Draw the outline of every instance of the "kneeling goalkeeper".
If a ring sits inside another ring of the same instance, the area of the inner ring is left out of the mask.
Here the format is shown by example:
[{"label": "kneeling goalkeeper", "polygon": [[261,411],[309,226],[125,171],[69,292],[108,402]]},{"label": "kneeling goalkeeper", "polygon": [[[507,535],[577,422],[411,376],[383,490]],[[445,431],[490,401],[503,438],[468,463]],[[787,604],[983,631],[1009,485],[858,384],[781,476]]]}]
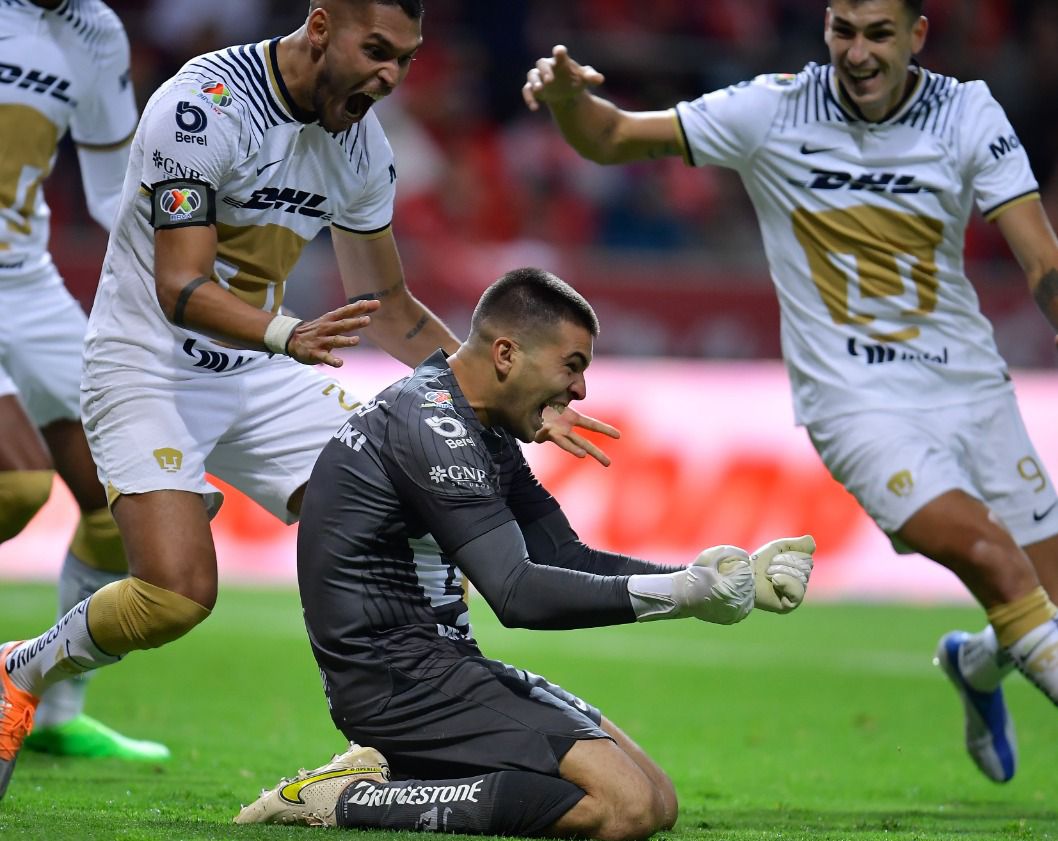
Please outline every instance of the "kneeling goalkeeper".
[{"label": "kneeling goalkeeper", "polygon": [[[306,624],[334,721],[352,745],[330,763],[281,783],[238,814],[239,823],[274,822],[507,835],[639,839],[673,826],[677,816],[676,790],[663,770],[597,709],[538,676],[485,657],[472,637],[463,587],[466,574],[505,626],[541,629],[579,628],[686,617],[728,625],[742,620],[754,606],[785,613],[801,603],[811,570],[814,543],[810,537],[773,541],[752,556],[732,545],[709,548],[682,571],[590,548],[580,542],[553,497],[536,481],[517,443],[534,441],[546,415],[585,397],[585,374],[599,328],[595,313],[584,298],[550,272],[519,268],[488,287],[473,314],[470,336],[450,358],[440,351],[353,414],[320,454],[305,495],[298,541],[298,576]],[[442,554],[417,551],[417,540],[432,533]]]}]

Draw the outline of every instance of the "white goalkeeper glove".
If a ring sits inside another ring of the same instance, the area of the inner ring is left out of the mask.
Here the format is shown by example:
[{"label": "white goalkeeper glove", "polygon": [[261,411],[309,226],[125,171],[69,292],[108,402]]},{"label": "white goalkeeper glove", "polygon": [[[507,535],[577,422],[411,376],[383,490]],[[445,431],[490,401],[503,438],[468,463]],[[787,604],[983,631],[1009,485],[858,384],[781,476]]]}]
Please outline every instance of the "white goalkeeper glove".
[{"label": "white goalkeeper glove", "polygon": [[628,589],[638,622],[692,616],[704,621],[720,624],[734,624],[744,619],[753,608],[755,587],[752,566],[747,553],[738,546],[721,545],[706,549],[686,568],[673,573],[637,575],[629,576]]},{"label": "white goalkeeper glove", "polygon": [[813,566],[813,554],[817,546],[811,534],[796,538],[783,538],[772,541],[758,548],[751,557],[755,586],[755,605],[764,610],[777,613],[787,613],[799,606],[804,598]]}]

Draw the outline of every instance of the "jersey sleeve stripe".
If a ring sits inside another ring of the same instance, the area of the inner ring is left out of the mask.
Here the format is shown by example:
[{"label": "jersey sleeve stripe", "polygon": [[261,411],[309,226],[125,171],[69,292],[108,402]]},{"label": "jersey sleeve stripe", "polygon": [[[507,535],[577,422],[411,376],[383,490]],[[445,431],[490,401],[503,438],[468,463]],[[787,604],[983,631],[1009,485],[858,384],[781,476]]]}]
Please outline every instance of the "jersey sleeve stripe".
[{"label": "jersey sleeve stripe", "polygon": [[677,109],[672,108],[672,117],[675,122],[677,129],[677,141],[681,149],[683,159],[686,164],[690,166],[696,166],[688,139]]},{"label": "jersey sleeve stripe", "polygon": [[343,231],[349,233],[368,239],[376,239],[386,234],[391,229],[392,221],[379,228],[365,231],[353,229],[339,224],[335,222],[330,222],[333,227]]},{"label": "jersey sleeve stripe", "polygon": [[80,148],[92,151],[109,151],[118,149],[131,143],[135,133],[135,127],[131,132],[122,139],[108,143],[87,143],[79,141],[75,138],[72,138],[76,146]]},{"label": "jersey sleeve stripe", "polygon": [[1007,200],[993,208],[986,211],[983,215],[986,221],[992,222],[1004,212],[1017,205],[1034,200],[1039,200],[1041,196],[1038,190],[1033,190]]}]

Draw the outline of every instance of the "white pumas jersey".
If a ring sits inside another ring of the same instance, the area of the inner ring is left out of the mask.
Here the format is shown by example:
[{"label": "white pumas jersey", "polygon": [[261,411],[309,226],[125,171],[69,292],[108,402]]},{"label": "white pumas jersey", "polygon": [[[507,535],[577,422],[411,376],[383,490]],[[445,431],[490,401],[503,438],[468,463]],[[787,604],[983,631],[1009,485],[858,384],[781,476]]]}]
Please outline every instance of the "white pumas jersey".
[{"label": "white pumas jersey", "polygon": [[117,146],[126,141],[136,126],[137,111],[129,73],[129,45],[119,18],[99,0],[67,0],[51,12],[24,0],[0,0],[0,281],[35,274],[52,263],[48,250],[50,212],[41,187],[54,165],[58,142],[69,129],[76,143],[93,146]]},{"label": "white pumas jersey", "polygon": [[153,270],[155,228],[216,224],[218,247],[212,280],[257,308],[277,314],[283,301],[284,283],[304,247],[320,230],[330,225],[367,236],[387,231],[391,221],[396,176],[391,148],[376,117],[371,111],[344,133],[330,134],[294,104],[279,72],[276,40],[229,48],[192,59],[150,98],[133,141],[129,172],[89,324],[85,356],[86,376],[114,367],[144,370],[180,380],[195,372],[226,373],[263,358],[268,354],[220,346],[203,335],[171,325],[158,304]]},{"label": "white pumas jersey", "polygon": [[769,75],[679,104],[676,109],[689,163],[721,165],[738,170],[755,206],[781,310],[783,351],[791,379],[799,424],[858,410],[919,407],[925,394],[933,405],[957,404],[1010,388],[1008,375],[963,264],[964,233],[975,203],[990,221],[1018,201],[1037,196],[1038,188],[1026,156],[1006,116],[983,82],[962,83],[918,67],[915,91],[898,111],[879,124],[859,120],[841,105],[832,67],[809,64],[800,74]]}]

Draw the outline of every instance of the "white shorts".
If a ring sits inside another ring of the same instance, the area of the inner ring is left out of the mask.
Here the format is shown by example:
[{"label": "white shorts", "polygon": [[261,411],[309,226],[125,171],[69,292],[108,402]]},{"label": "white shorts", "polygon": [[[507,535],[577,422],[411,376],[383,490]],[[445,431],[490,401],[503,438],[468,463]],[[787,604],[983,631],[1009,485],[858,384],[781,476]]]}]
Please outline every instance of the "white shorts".
[{"label": "white shorts", "polygon": [[334,380],[285,356],[267,357],[261,354],[246,366],[226,373],[196,372],[178,381],[128,369],[85,378],[82,405],[86,435],[100,476],[112,502],[118,495],[177,489],[203,495],[212,515],[219,507],[223,496],[206,478],[208,472],[233,485],[282,521],[292,523],[298,518],[286,508],[291,495],[307,481],[320,451],[359,403]]},{"label": "white shorts", "polygon": [[958,489],[980,500],[990,508],[1022,547],[1058,534],[1058,495],[1024,427],[1013,393],[1006,393],[974,403],[913,412],[883,411],[849,414],[807,425],[810,438],[832,476],[848,490],[893,542],[897,552],[911,551],[893,536],[917,510],[943,493]]},{"label": "white shorts", "polygon": [[30,279],[0,280],[0,313],[4,314],[0,333],[0,397],[16,393],[36,427],[43,427],[58,419],[79,419],[79,388],[82,355],[87,319],[80,305],[67,290],[53,265]]}]

